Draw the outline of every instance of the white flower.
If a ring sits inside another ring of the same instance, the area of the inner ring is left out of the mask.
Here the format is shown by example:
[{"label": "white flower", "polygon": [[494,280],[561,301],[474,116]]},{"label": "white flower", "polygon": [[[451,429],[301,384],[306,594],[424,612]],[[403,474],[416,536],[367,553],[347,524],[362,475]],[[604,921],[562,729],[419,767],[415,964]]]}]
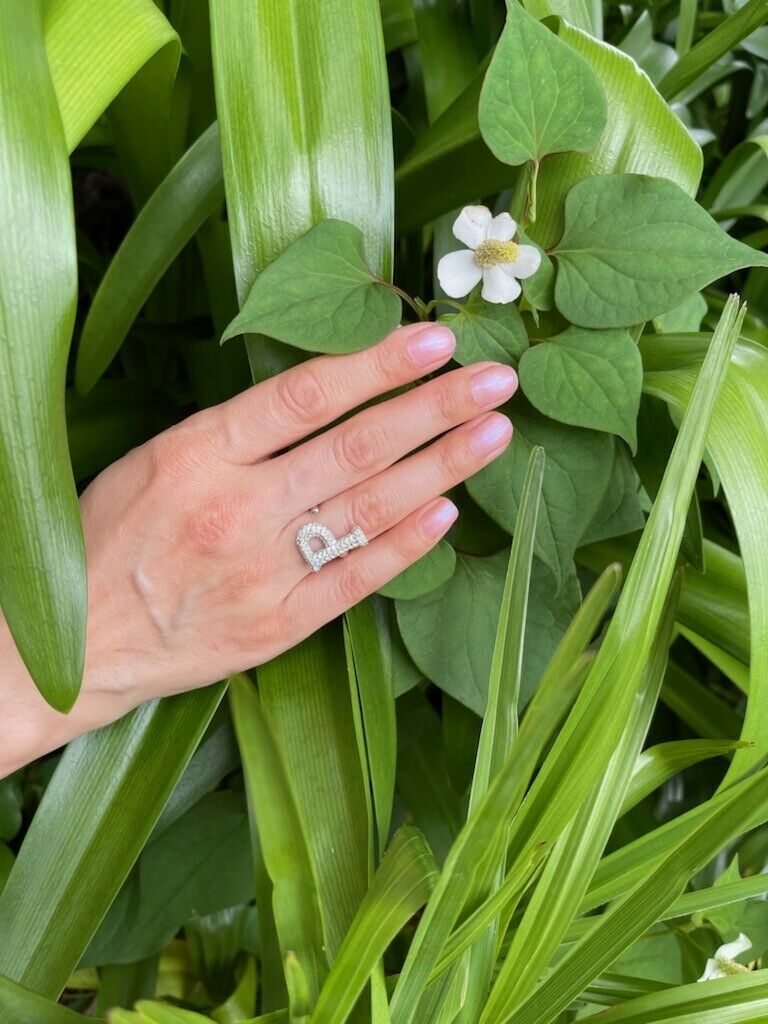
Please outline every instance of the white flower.
[{"label": "white flower", "polygon": [[735,957],[751,948],[752,944],[748,937],[741,932],[736,940],[722,945],[715,951],[714,957],[707,960],[704,973],[697,981],[703,981],[723,978],[736,974],[748,972],[748,967],[735,962]]},{"label": "white flower", "polygon": [[541,263],[541,253],[536,247],[513,242],[517,227],[516,223],[506,211],[494,217],[486,206],[464,206],[453,226],[454,236],[470,248],[447,254],[440,259],[437,270],[438,280],[445,293],[452,298],[464,298],[483,279],[482,298],[493,303],[508,303],[515,300],[521,294],[521,287],[518,280],[534,275]]}]

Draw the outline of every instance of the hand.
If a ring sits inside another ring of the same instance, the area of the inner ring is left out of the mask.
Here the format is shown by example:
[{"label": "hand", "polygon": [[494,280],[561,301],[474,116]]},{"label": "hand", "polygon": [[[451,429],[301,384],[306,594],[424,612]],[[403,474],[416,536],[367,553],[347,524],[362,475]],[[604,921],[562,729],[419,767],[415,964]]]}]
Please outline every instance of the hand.
[{"label": "hand", "polygon": [[[44,738],[30,739],[36,755],[89,728],[117,718],[142,701],[207,684],[275,657],[380,587],[427,552],[451,526],[458,512],[453,504],[439,495],[479,470],[508,446],[513,429],[507,417],[489,410],[510,398],[518,383],[513,369],[491,362],[455,369],[363,410],[319,434],[314,434],[351,410],[440,367],[451,358],[455,341],[449,329],[432,323],[401,328],[370,349],[346,356],[320,356],[289,370],[216,407],[195,414],[129,454],[99,475],[81,498],[89,579],[89,617],[83,690],[70,716],[60,716],[45,705],[26,676],[26,718],[47,722]],[[317,518],[338,537],[360,525],[370,542],[312,573],[295,545],[298,527]]]}]

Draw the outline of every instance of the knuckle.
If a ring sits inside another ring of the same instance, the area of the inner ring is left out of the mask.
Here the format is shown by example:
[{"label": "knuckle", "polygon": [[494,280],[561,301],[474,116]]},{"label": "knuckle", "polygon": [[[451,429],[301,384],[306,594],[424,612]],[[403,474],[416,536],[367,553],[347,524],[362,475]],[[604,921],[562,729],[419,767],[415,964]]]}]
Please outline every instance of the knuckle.
[{"label": "knuckle", "polygon": [[282,374],[276,378],[278,399],[284,412],[301,422],[309,423],[321,420],[329,414],[330,401],[326,386],[322,381],[317,368],[309,364]]},{"label": "knuckle", "polygon": [[464,478],[468,470],[473,465],[472,454],[466,443],[465,439],[452,436],[438,446],[436,454],[441,479],[448,481],[458,481]]},{"label": "knuckle", "polygon": [[194,511],[188,518],[185,530],[186,539],[192,550],[199,554],[205,555],[216,554],[229,547],[237,534],[240,525],[239,518],[232,504],[219,497],[206,503]]},{"label": "knuckle", "polygon": [[368,424],[350,424],[341,427],[335,435],[334,444],[334,454],[338,464],[342,471],[356,473],[370,471],[378,462],[382,448],[382,440],[380,432]]},{"label": "knuckle", "polygon": [[192,461],[190,454],[190,442],[185,431],[172,428],[155,437],[149,444],[147,450],[152,476],[159,479],[165,479],[176,480],[187,475]]},{"label": "knuckle", "polygon": [[453,423],[460,417],[465,404],[463,393],[456,378],[452,375],[444,381],[435,382],[432,399],[436,415],[443,423]]},{"label": "knuckle", "polygon": [[354,493],[351,498],[351,522],[360,527],[366,535],[378,532],[388,521],[391,510],[390,504],[382,493],[369,487],[365,487]]},{"label": "knuckle", "polygon": [[354,605],[367,596],[372,589],[368,572],[363,568],[359,560],[346,557],[340,567],[336,585],[340,603],[347,607]]},{"label": "knuckle", "polygon": [[394,384],[406,377],[410,377],[408,362],[400,339],[388,338],[377,345],[371,350],[375,371],[382,380]]}]

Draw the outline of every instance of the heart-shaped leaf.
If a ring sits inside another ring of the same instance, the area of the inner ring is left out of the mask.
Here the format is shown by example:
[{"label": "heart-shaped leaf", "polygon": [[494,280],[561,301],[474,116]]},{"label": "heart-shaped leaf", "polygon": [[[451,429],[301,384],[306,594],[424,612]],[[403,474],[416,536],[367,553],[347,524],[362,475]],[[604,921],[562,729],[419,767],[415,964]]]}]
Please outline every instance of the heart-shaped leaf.
[{"label": "heart-shaped leaf", "polygon": [[549,341],[531,347],[523,354],[519,368],[521,385],[527,398],[542,413],[561,422],[617,434],[625,439],[634,451],[636,444],[636,423],[642,387],[642,361],[637,347],[627,330],[590,331],[573,326]]},{"label": "heart-shaped leaf", "polygon": [[456,336],[456,346],[454,358],[463,365],[482,360],[492,360],[505,363],[517,363],[528,344],[525,330],[520,313],[514,305],[489,303],[478,297],[472,297],[463,306],[459,313],[443,315],[439,321],[449,326]]},{"label": "heart-shaped leaf", "polygon": [[672,181],[640,175],[596,175],[575,185],[565,202],[565,230],[554,254],[559,264],[554,296],[558,310],[571,322],[586,327],[624,327],[646,321],[678,306],[694,292],[729,273],[748,266],[768,266],[768,256],[728,236],[700,205]]},{"label": "heart-shaped leaf", "polygon": [[341,353],[360,350],[378,341],[398,325],[401,315],[401,302],[396,293],[369,270],[365,263],[362,233],[357,227],[344,221],[329,219],[319,223],[291,245],[257,277],[241,310],[223,334],[222,341],[244,333],[263,334],[308,351]]},{"label": "heart-shaped leaf", "polygon": [[485,78],[479,102],[479,126],[485,142],[499,160],[514,165],[539,160],[547,154],[571,151],[589,151],[598,141],[606,120],[606,101],[603,89],[587,61],[516,3],[508,7],[507,21]]},{"label": "heart-shaped leaf", "polygon": [[448,541],[440,541],[435,547],[387,583],[379,592],[387,597],[408,600],[424,595],[446,582],[453,574],[456,562],[456,552]]},{"label": "heart-shaped leaf", "polygon": [[613,463],[613,444],[609,435],[556,423],[541,417],[533,411],[518,412],[522,404],[517,400],[512,415],[515,431],[512,443],[501,455],[466,482],[471,495],[488,514],[509,532],[513,531],[530,452],[535,445],[543,446],[547,456],[536,538],[536,554],[555,574],[559,580],[564,579],[579,540],[599,506],[608,483]]},{"label": "heart-shaped leaf", "polygon": [[[509,556],[509,548],[483,558],[458,553],[455,573],[443,586],[415,600],[397,602],[397,620],[404,643],[418,668],[447,693],[480,715],[485,709],[493,648]],[[555,578],[541,562],[533,560],[525,640],[525,657],[521,690],[521,706],[530,697],[548,660],[579,604],[579,586],[573,573],[559,589]]]}]

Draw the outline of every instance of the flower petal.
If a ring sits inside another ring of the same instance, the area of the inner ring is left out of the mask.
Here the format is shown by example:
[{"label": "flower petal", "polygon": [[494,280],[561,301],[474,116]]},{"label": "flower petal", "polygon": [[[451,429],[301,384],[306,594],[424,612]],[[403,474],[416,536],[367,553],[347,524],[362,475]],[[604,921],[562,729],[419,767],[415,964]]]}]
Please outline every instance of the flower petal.
[{"label": "flower petal", "polygon": [[750,939],[744,933],[740,933],[737,939],[722,945],[716,950],[714,955],[716,959],[733,961],[740,954],[751,948],[752,944]]},{"label": "flower petal", "polygon": [[468,294],[482,278],[482,271],[475,259],[474,252],[470,249],[465,249],[447,254],[440,259],[437,269],[437,275],[441,287],[446,294],[453,298],[461,298]]},{"label": "flower petal", "polygon": [[482,299],[492,303],[509,303],[518,298],[521,293],[521,287],[517,280],[505,271],[504,265],[491,267],[483,271],[483,280]]},{"label": "flower petal", "polygon": [[726,973],[720,967],[716,959],[710,957],[706,962],[704,973],[698,980],[700,982],[727,977]]},{"label": "flower petal", "polygon": [[483,205],[470,205],[463,208],[453,225],[453,234],[460,241],[474,250],[486,237],[486,230],[492,219],[491,211]]},{"label": "flower petal", "polygon": [[536,273],[540,266],[542,261],[542,255],[539,249],[533,246],[527,245],[520,245],[518,258],[514,261],[505,265],[508,270],[513,273],[515,277],[522,279],[529,277]]},{"label": "flower petal", "polygon": [[486,229],[486,238],[506,242],[513,239],[517,229],[517,225],[509,213],[503,212],[492,219]]}]

